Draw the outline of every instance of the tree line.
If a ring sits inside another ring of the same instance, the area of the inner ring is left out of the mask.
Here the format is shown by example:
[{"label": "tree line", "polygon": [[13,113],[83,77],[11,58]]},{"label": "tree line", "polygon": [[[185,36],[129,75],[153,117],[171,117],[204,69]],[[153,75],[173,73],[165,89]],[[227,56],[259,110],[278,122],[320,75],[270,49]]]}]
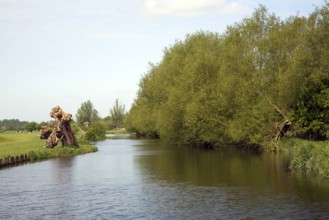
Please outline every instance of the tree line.
[{"label": "tree line", "polygon": [[77,112],[76,117],[76,127],[83,133],[85,138],[89,141],[94,141],[101,140],[106,138],[106,130],[118,129],[124,127],[123,122],[126,115],[125,106],[120,103],[118,99],[116,99],[114,105],[110,108],[108,117],[101,118],[90,100],[83,102]]},{"label": "tree line", "polygon": [[23,130],[25,127],[29,122],[25,121],[21,121],[17,119],[3,119],[5,120],[0,120],[0,131],[13,130]]},{"label": "tree line", "polygon": [[[109,110],[109,115],[104,118],[101,118],[98,112],[94,107],[92,102],[89,100],[83,102],[77,111],[75,119],[73,122],[72,126],[75,132],[82,132],[87,140],[92,141],[96,141],[105,138],[106,130],[116,129],[124,127],[123,123],[126,113],[125,106],[116,99],[114,104]],[[43,122],[39,123],[35,122],[21,121],[17,119],[5,119],[0,121],[0,132],[8,131],[12,130],[21,131],[33,131],[40,130],[42,126],[47,126],[48,122]]]},{"label": "tree line", "polygon": [[249,17],[236,24],[229,26],[223,34],[201,31],[186,36],[185,40],[178,40],[172,45],[164,50],[163,59],[157,64],[151,64],[148,71],[140,80],[137,96],[126,118],[127,128],[140,134],[157,136],[181,144],[211,146],[219,146],[233,145],[253,147],[262,149],[285,135],[308,139],[319,140],[326,139],[328,135],[329,121],[329,4],[325,3],[322,7],[318,7],[307,17],[296,15],[283,20],[274,14],[268,12],[266,6],[261,6]]}]

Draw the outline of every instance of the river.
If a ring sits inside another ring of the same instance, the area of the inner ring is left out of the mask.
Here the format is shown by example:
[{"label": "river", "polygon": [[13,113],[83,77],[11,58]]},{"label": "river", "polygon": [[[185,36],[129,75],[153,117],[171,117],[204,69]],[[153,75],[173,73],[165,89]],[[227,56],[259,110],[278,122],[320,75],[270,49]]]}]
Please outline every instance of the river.
[{"label": "river", "polygon": [[117,138],[111,135],[111,139],[97,143],[98,152],[65,159],[55,159],[7,168],[0,170],[0,219],[329,219],[329,181],[325,179],[297,175],[287,171],[282,158],[274,154],[256,154],[233,150],[224,150],[208,151],[192,148],[172,146],[157,140]]}]

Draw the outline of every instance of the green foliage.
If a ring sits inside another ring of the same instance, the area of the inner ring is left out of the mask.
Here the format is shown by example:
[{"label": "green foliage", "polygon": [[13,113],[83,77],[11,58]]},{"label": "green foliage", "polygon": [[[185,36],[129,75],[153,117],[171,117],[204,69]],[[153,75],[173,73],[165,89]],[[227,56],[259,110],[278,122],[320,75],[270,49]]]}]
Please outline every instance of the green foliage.
[{"label": "green foliage", "polygon": [[28,122],[24,121],[21,121],[17,119],[3,119],[5,120],[0,120],[0,132],[6,131],[9,130],[22,130],[24,127]]},{"label": "green foliage", "polygon": [[35,122],[30,122],[26,124],[25,125],[24,127],[25,129],[26,130],[30,132],[37,130],[39,128],[37,123]]},{"label": "green foliage", "polygon": [[[298,135],[305,138],[312,139],[326,139],[329,126],[329,83],[327,87],[321,90],[321,86],[316,86],[310,87],[301,93],[301,100],[297,103],[295,111],[293,113],[292,117],[294,117],[300,128]],[[317,89],[319,91],[313,91]]]},{"label": "green foliage", "polygon": [[317,141],[319,142],[311,141],[301,140],[296,138],[292,139],[285,140],[282,144],[284,149],[288,148],[291,154],[292,158],[290,164],[290,168],[295,171],[304,173],[309,174],[320,174],[318,175],[329,177],[329,141]]},{"label": "green foliage", "polygon": [[6,132],[0,135],[0,159],[23,155],[27,153],[31,161],[33,161],[51,158],[60,157],[69,157],[73,156],[97,151],[96,147],[92,146],[88,143],[82,144],[80,142],[80,148],[74,148],[68,147],[62,148],[58,146],[52,149],[47,149],[43,148],[45,140],[40,140],[37,136],[35,132],[29,133],[25,132],[21,133],[11,132]]},{"label": "green foliage", "polygon": [[61,157],[61,158],[66,157],[72,157],[78,155],[89,153],[96,152],[98,151],[97,147],[89,145],[83,145],[78,148],[66,147],[63,148],[57,147],[53,149],[43,149],[33,150],[28,153],[28,154],[30,161],[35,161]]},{"label": "green foliage", "polygon": [[79,126],[84,126],[85,121],[86,122],[91,123],[95,121],[98,121],[100,118],[98,114],[98,112],[94,107],[91,101],[89,100],[87,101],[82,103],[80,107],[77,112],[76,116],[77,122]]},{"label": "green foliage", "polygon": [[98,122],[93,122],[88,128],[85,134],[85,136],[84,138],[88,141],[92,141],[92,142],[106,139],[106,129],[104,125],[102,123]]},{"label": "green foliage", "polygon": [[18,133],[15,131],[8,131],[1,134],[0,135],[0,158],[8,156],[16,156],[20,155],[25,154],[32,150],[36,150],[43,147],[45,140],[41,140],[37,137],[37,133],[35,132],[30,133],[26,132]]},{"label": "green foliage", "polygon": [[43,150],[39,150],[35,151],[33,150],[28,153],[28,156],[31,162],[32,161],[43,160],[48,159],[52,157],[51,155],[51,151],[47,151],[46,149],[41,149]]},{"label": "green foliage", "polygon": [[298,65],[296,69],[304,75],[306,75],[304,83],[301,86],[301,90],[297,104],[294,107],[294,111],[292,115],[297,124],[299,136],[310,139],[323,139],[327,138],[327,132],[329,128],[329,48],[329,9],[328,4],[311,14],[307,21],[306,30],[303,45],[299,50],[302,55],[297,59]]},{"label": "green foliage", "polygon": [[106,134],[129,134],[129,132],[125,129],[115,129],[113,130],[108,130],[107,129]]},{"label": "green foliage", "polygon": [[316,139],[325,138],[328,130],[329,107],[328,103],[329,87],[329,16],[328,3],[321,8],[316,10],[309,18],[293,16],[284,21],[269,12],[263,5],[253,13],[251,17],[229,27],[223,35],[201,31],[191,35],[187,35],[185,41],[177,41],[173,46],[165,49],[162,61],[158,65],[151,64],[149,70],[140,81],[137,97],[125,121],[128,130],[146,134],[157,134],[162,138],[185,144],[196,144],[203,143],[215,145],[237,144],[247,146],[270,146],[269,142],[275,139],[281,125],[285,120],[293,123],[293,131],[288,134]]},{"label": "green foliage", "polygon": [[111,130],[112,129],[114,128],[118,128],[122,127],[126,112],[125,111],[125,106],[121,104],[120,105],[118,98],[117,100],[116,98],[115,103],[111,109],[110,110],[109,118],[111,122],[112,126]]}]

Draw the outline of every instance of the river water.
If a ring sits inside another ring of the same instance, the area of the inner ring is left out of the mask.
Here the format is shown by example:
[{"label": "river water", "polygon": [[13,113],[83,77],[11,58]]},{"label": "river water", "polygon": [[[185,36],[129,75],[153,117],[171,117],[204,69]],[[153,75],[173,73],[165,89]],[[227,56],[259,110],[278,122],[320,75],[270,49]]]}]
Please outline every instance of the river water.
[{"label": "river water", "polygon": [[307,177],[286,171],[283,159],[273,154],[263,154],[259,155],[241,151],[225,150],[207,151],[193,148],[177,147],[165,144],[158,140],[130,139],[116,138],[112,135],[112,139],[97,143],[98,152],[67,159],[56,159],[13,167],[0,170],[0,219],[329,219],[329,181],[325,179]]}]

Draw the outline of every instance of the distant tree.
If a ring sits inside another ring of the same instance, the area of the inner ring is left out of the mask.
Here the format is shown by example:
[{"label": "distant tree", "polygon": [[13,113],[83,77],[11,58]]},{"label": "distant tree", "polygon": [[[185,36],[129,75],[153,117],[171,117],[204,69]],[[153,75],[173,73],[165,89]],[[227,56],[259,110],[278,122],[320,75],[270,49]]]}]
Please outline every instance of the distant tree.
[{"label": "distant tree", "polygon": [[24,128],[28,131],[30,132],[34,131],[38,129],[38,124],[35,122],[30,122],[26,124],[25,124]]},{"label": "distant tree", "polygon": [[98,112],[94,107],[91,101],[89,100],[87,101],[82,103],[80,107],[77,112],[76,116],[77,122],[79,126],[83,126],[85,122],[91,123],[100,119]]},{"label": "distant tree", "polygon": [[[43,121],[39,123],[37,127],[37,129],[41,129],[41,127],[49,124],[49,120],[48,122]],[[55,122],[53,121],[52,121],[53,123]]]},{"label": "distant tree", "polygon": [[9,130],[20,130],[24,129],[25,124],[29,123],[25,121],[20,121],[17,119],[3,119],[5,120],[0,120],[0,130],[4,131]]},{"label": "distant tree", "polygon": [[115,103],[111,109],[110,110],[110,118],[112,122],[114,128],[118,128],[121,127],[125,116],[125,106],[119,103],[118,98],[117,100],[116,98]]}]

